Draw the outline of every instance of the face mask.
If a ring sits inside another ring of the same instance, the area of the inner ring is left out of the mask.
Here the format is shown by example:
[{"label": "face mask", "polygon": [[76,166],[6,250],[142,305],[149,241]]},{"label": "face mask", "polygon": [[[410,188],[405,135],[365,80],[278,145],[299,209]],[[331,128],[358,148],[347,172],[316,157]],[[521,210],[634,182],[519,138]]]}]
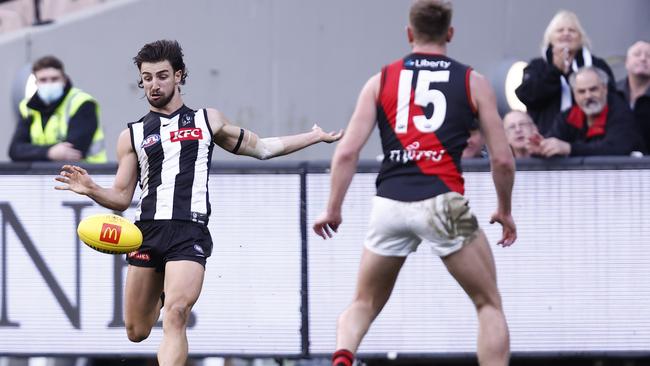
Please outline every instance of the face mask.
[{"label": "face mask", "polygon": [[64,84],[61,82],[56,82],[52,83],[47,83],[39,85],[37,91],[38,95],[44,103],[48,105],[57,100],[63,95],[64,88]]}]

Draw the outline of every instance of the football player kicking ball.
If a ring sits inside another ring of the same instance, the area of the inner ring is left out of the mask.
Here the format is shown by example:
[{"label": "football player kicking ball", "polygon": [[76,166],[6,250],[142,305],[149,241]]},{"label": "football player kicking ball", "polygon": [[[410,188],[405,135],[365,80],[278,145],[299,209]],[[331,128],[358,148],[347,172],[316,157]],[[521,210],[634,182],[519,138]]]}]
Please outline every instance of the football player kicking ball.
[{"label": "football player kicking ball", "polygon": [[133,61],[141,72],[139,86],[143,88],[151,111],[138,121],[131,123],[119,136],[117,146],[118,168],[112,188],[105,188],[97,185],[83,168],[65,164],[56,180],[64,184],[55,188],[61,190],[70,190],[89,197],[104,207],[119,211],[126,210],[131,203],[138,178],[142,193],[136,211],[135,223],[143,233],[143,243],[139,250],[128,254],[127,259],[129,264],[125,292],[125,320],[128,339],[139,343],[148,337],[159,316],[164,291],[163,337],[158,353],[159,365],[184,365],[188,354],[186,329],[190,312],[199,296],[203,283],[206,258],[211,255],[212,241],[207,226],[210,213],[210,204],[208,200],[208,179],[212,151],[214,144],[234,154],[266,159],[291,153],[320,142],[331,143],[341,138],[343,131],[326,133],[316,125],[307,133],[280,137],[260,138],[255,133],[232,125],[224,115],[217,110],[209,108],[194,110],[184,105],[180,91],[187,75],[181,47],[176,41],[161,40],[144,45]]},{"label": "football player kicking ball", "polygon": [[367,235],[359,269],[355,297],[338,319],[336,347],[332,362],[333,366],[351,366],[354,355],[371,324],[388,300],[400,270],[407,256],[423,244],[431,248],[470,297],[478,312],[478,360],[481,365],[507,365],[509,357],[509,334],[497,286],[495,265],[488,242],[464,196],[464,182],[460,166],[461,156],[476,116],[487,143],[493,177],[498,198],[498,206],[490,221],[502,224],[502,239],[497,243],[507,247],[516,240],[516,229],[511,213],[511,195],[514,177],[514,162],[496,106],[494,93],[485,78],[468,67],[446,56],[446,44],[453,37],[453,29],[450,25],[452,11],[449,2],[434,0],[416,0],[411,8],[407,33],[412,53],[383,68],[381,72],[370,78],[362,90],[345,136],[337,148],[332,161],[331,188],[327,209],[316,221],[312,229],[323,238],[331,237],[342,222],[341,209],[344,197],[355,172],[359,153],[376,124],[380,128],[384,158],[377,180],[377,194],[374,198]]}]

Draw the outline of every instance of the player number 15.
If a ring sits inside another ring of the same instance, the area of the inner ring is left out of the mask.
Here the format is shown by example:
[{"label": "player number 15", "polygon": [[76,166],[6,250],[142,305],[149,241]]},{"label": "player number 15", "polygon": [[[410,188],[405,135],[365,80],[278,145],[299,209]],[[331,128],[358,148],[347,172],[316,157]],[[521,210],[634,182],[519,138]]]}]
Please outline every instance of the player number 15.
[{"label": "player number 15", "polygon": [[[431,89],[431,84],[435,82],[449,82],[449,70],[440,71],[420,70],[418,74],[417,82],[414,95],[414,103],[419,106],[426,108],[429,104],[433,104],[433,114],[428,118],[424,115],[413,116],[413,123],[418,130],[423,133],[430,133],[435,131],[443,124],[446,114],[447,103],[445,95],[440,91],[436,89]],[[409,112],[411,100],[411,89],[414,71],[412,70],[401,70],[398,87],[398,96],[396,122],[395,129],[396,133],[407,133],[408,128]]]}]

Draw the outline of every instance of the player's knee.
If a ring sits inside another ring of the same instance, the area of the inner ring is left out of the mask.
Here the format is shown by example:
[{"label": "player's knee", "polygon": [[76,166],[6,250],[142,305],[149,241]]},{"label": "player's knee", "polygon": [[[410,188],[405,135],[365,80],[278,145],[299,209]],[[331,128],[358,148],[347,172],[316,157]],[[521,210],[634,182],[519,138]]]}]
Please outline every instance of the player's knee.
[{"label": "player's knee", "polygon": [[137,343],[141,342],[148,338],[152,328],[143,327],[135,324],[130,324],[126,323],[126,330],[128,339],[132,342]]},{"label": "player's knee", "polygon": [[181,302],[177,302],[172,304],[165,304],[166,308],[163,322],[163,326],[183,327],[187,325],[191,309],[191,305],[187,303]]},{"label": "player's knee", "polygon": [[472,300],[477,310],[481,310],[487,307],[492,308],[499,310],[501,309],[501,300],[499,294],[477,294],[472,296]]}]

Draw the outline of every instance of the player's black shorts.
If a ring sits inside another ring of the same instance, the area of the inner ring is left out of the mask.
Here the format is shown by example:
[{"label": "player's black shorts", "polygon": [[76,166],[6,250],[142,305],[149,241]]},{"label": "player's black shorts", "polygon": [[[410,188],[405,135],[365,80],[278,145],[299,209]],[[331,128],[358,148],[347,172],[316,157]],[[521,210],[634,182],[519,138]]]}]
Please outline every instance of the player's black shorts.
[{"label": "player's black shorts", "polygon": [[190,260],[199,263],[205,267],[206,260],[211,254],[213,245],[211,236],[207,226],[195,222],[172,220],[135,221],[136,226],[140,229],[143,235],[143,242],[139,250],[127,254],[127,262],[133,266],[155,268],[157,272],[163,272],[165,265],[168,261]]}]

